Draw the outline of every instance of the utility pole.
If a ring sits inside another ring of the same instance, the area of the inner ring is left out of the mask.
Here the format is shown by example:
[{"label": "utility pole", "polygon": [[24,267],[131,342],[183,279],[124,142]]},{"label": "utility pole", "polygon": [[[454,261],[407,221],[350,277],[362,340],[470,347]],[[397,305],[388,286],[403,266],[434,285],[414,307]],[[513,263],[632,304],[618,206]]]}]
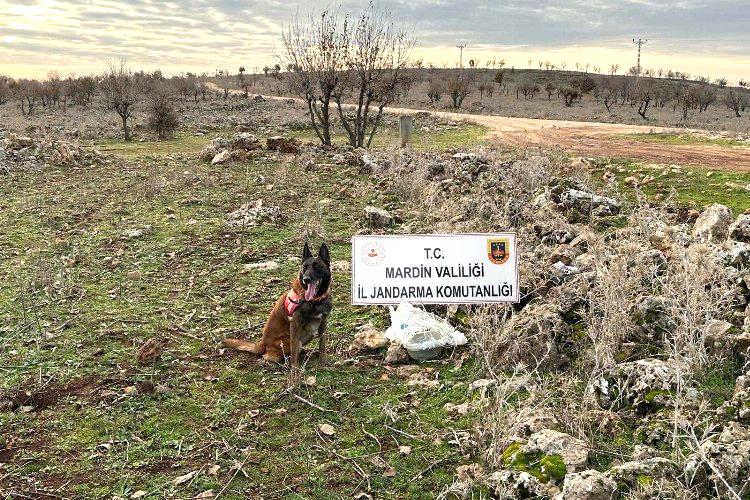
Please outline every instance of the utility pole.
[{"label": "utility pole", "polygon": [[460,49],[460,61],[459,68],[462,69],[463,67],[462,59],[463,49],[467,46],[464,44],[458,44],[456,47]]},{"label": "utility pole", "polygon": [[649,41],[638,38],[636,41],[635,37],[632,42],[637,45],[638,49],[637,56],[637,76],[640,76],[641,72],[641,47]]}]

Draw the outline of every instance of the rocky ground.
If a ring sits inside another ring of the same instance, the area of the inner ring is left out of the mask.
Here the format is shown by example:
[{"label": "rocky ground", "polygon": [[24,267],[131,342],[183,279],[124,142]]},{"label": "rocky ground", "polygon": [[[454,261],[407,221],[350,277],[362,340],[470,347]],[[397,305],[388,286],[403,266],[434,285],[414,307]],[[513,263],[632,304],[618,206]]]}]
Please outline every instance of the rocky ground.
[{"label": "rocky ground", "polygon": [[482,377],[470,385],[466,410],[478,418],[475,436],[467,439],[475,447],[477,462],[459,467],[456,483],[443,496],[467,497],[481,485],[500,498],[608,499],[613,498],[747,498],[750,494],[750,462],[748,378],[750,338],[749,292],[750,214],[733,214],[725,205],[715,204],[700,212],[614,198],[592,188],[584,161],[570,163],[541,156],[509,160],[489,152],[436,156],[398,153],[383,160],[376,174],[392,180],[392,188],[402,192],[410,182],[408,200],[423,200],[415,205],[423,217],[411,231],[472,231],[510,229],[518,231],[521,250],[522,301],[514,307],[470,308],[459,316],[470,328],[477,358],[483,361]]},{"label": "rocky ground", "polygon": [[[686,206],[667,196],[651,196],[645,189],[665,179],[597,160],[465,146],[465,128],[426,122],[426,149],[321,147],[295,132],[294,121],[254,125],[246,118],[217,122],[213,130],[193,128],[176,141],[70,147],[9,131],[3,133],[4,166],[0,220],[0,279],[9,284],[0,291],[2,394],[0,398],[0,494],[57,497],[277,498],[292,495],[319,498],[553,498],[558,499],[743,498],[750,497],[750,272],[750,215],[718,203]],[[509,306],[429,308],[465,333],[471,347],[444,352],[437,360],[419,364],[382,338],[388,320],[385,309],[349,306],[349,238],[356,233],[476,232],[517,230],[521,256],[522,302]],[[286,389],[284,367],[265,367],[219,347],[225,335],[255,337],[269,307],[298,266],[297,249],[305,236],[330,242],[334,261],[333,365],[323,369],[308,355],[303,386],[294,392]]]}]

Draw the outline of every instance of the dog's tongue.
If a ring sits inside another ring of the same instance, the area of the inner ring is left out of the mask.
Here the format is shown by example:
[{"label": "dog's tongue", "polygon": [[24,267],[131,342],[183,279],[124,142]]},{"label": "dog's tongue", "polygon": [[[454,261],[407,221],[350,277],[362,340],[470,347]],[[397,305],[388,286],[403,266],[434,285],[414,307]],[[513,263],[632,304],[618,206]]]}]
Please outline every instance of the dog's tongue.
[{"label": "dog's tongue", "polygon": [[311,300],[315,297],[317,285],[314,283],[310,283],[307,288],[305,292],[305,300],[309,301]]}]

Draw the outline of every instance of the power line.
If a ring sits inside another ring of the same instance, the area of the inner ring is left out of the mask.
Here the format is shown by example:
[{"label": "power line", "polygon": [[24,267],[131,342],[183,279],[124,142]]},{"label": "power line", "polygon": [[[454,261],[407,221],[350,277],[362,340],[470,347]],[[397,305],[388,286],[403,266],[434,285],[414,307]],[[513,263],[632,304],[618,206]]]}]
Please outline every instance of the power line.
[{"label": "power line", "polygon": [[634,37],[633,39],[633,43],[637,45],[638,48],[637,53],[637,75],[640,76],[641,72],[641,47],[649,41],[647,39],[643,40],[639,37],[637,41]]},{"label": "power line", "polygon": [[455,46],[460,49],[460,61],[459,68],[462,69],[463,67],[462,58],[463,50],[466,46],[466,44],[459,44]]}]

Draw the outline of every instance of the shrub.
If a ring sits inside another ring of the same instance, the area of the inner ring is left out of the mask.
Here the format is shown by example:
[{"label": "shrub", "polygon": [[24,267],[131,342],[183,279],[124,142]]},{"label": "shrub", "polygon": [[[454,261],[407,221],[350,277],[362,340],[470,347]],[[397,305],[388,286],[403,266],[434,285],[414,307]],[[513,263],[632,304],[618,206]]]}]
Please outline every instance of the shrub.
[{"label": "shrub", "polygon": [[464,100],[471,92],[470,83],[469,79],[465,76],[460,74],[457,74],[448,79],[447,90],[452,102],[452,106],[455,108],[459,108]]},{"label": "shrub", "polygon": [[480,101],[484,96],[486,93],[488,97],[492,97],[493,91],[493,85],[489,82],[482,82],[477,85],[477,89],[480,93]]},{"label": "shrub", "polygon": [[564,101],[566,107],[571,107],[574,103],[582,98],[582,94],[580,90],[576,88],[570,87],[564,87],[561,91]]},{"label": "shrub", "polygon": [[502,86],[504,77],[504,71],[501,70],[496,73],[494,77],[494,82],[498,84],[498,86]]},{"label": "shrub", "polygon": [[533,96],[541,90],[538,85],[529,81],[525,81],[518,84],[517,93],[519,92],[524,95],[525,99],[529,99],[535,97]]},{"label": "shrub", "polygon": [[587,94],[593,91],[597,87],[596,83],[592,77],[587,75],[585,76],[577,76],[571,79],[570,86],[579,90],[583,94]]},{"label": "shrub", "polygon": [[435,80],[430,82],[428,87],[427,94],[431,104],[437,104],[441,99],[443,94],[446,90],[445,85],[440,81]]},{"label": "shrub", "polygon": [[148,126],[152,131],[156,132],[160,140],[166,139],[172,135],[179,125],[177,114],[169,97],[169,92],[163,88],[159,88],[154,91],[151,96],[148,105]]}]

